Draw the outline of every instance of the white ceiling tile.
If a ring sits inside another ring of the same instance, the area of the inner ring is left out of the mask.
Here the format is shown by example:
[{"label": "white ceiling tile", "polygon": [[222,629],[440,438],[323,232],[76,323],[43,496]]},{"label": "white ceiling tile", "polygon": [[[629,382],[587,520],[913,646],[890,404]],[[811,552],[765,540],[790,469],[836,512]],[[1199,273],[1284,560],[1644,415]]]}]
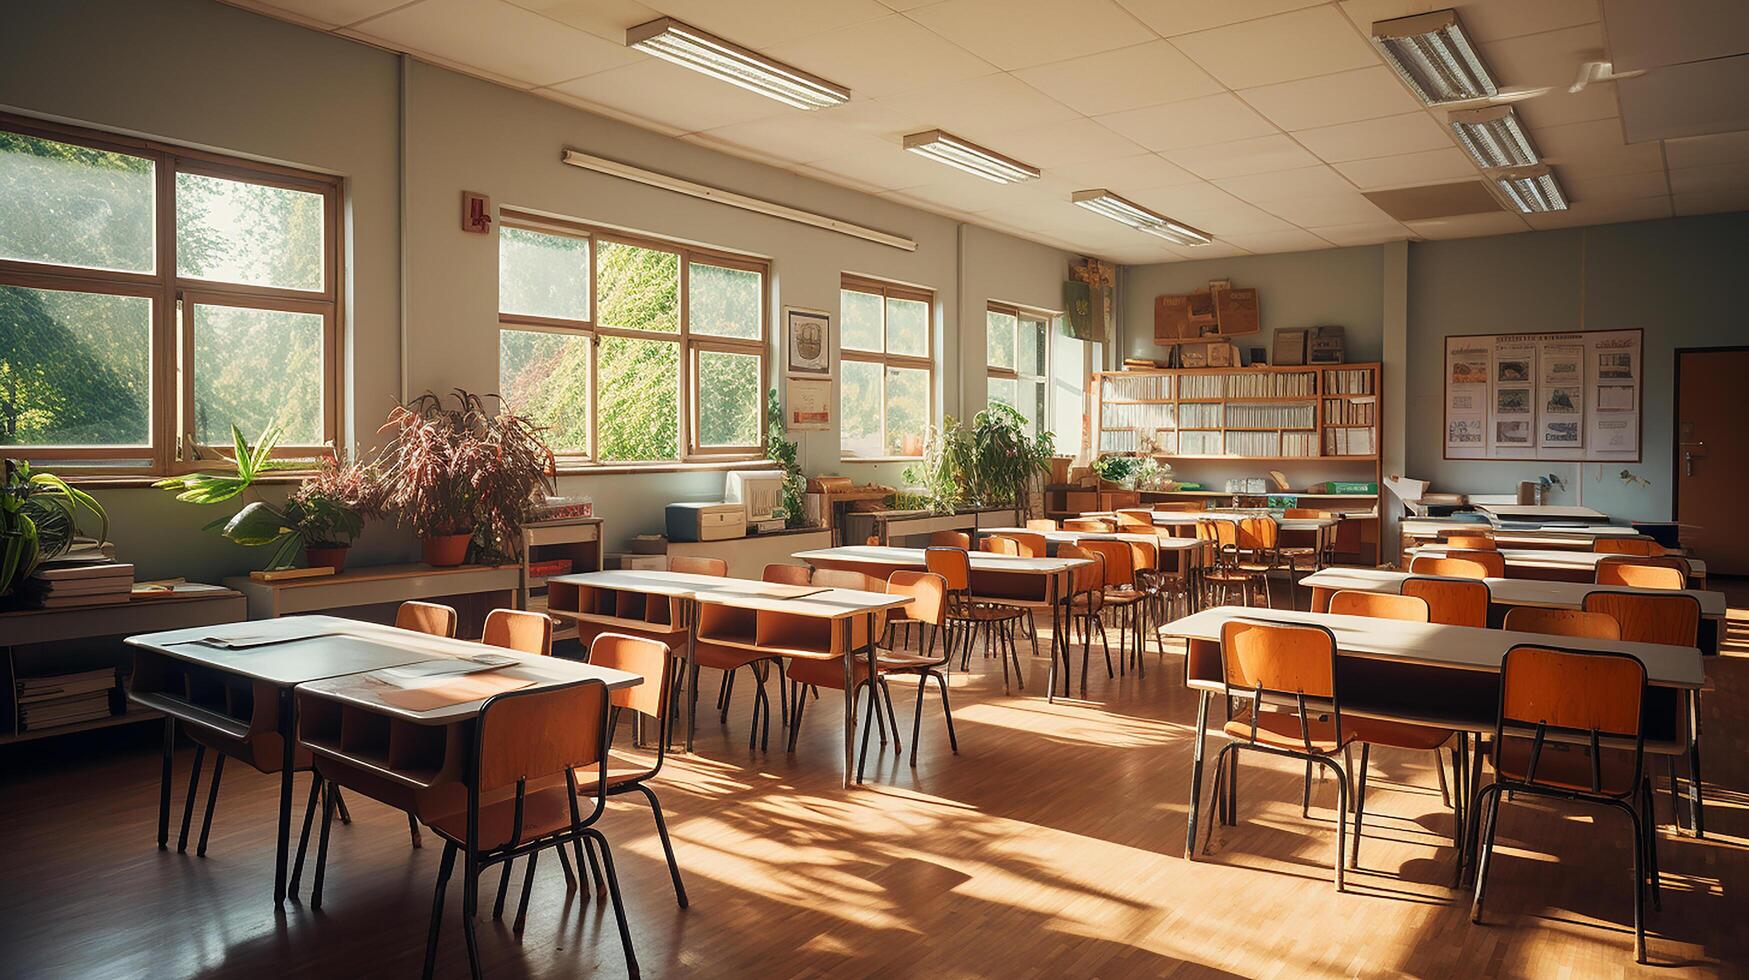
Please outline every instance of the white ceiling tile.
[{"label": "white ceiling tile", "polygon": [[893,153],[875,154],[855,154],[824,159],[810,165],[810,169],[822,171],[882,189],[898,189],[937,181],[948,168],[915,154],[896,149]]},{"label": "white ceiling tile", "polygon": [[1453,216],[1405,223],[1408,228],[1420,237],[1436,240],[1461,238],[1500,234],[1510,234],[1526,231],[1528,226],[1521,216],[1502,211],[1498,212]]},{"label": "white ceiling tile", "polygon": [[554,86],[555,90],[594,104],[604,105],[651,120],[656,123],[689,132],[704,130],[775,115],[801,111],[701,74],[657,59],[646,59],[632,65],[583,77]]},{"label": "white ceiling tile", "polygon": [[1353,22],[1364,31],[1369,32],[1372,22],[1448,8],[1456,8],[1466,35],[1479,42],[1550,31],[1595,22],[1599,19],[1597,0],[1343,0],[1341,7]]},{"label": "white ceiling tile", "polygon": [[1533,130],[1543,127],[1614,117],[1620,115],[1615,82],[1600,82],[1591,84],[1578,93],[1571,93],[1566,86],[1554,86],[1534,94],[1526,93],[1511,103],[1525,125]]},{"label": "white ceiling tile", "polygon": [[1260,113],[1282,129],[1292,131],[1417,111],[1421,106],[1388,68],[1377,66],[1242,90],[1237,94]]},{"label": "white ceiling tile", "polygon": [[1130,198],[1137,203],[1216,235],[1284,231],[1293,228],[1290,223],[1255,206],[1242,201],[1210,184],[1201,184],[1151,189],[1140,192]]},{"label": "white ceiling tile", "polygon": [[1004,185],[962,173],[944,166],[938,166],[939,175],[929,183],[901,188],[893,193],[915,201],[924,202],[925,206],[939,206],[965,213],[970,213],[1014,206],[1018,203],[1036,204],[1036,198],[1025,193],[1021,185]]},{"label": "white ceiling tile", "polygon": [[1603,16],[1611,32],[1614,61],[1623,70],[1638,70],[1718,59],[1749,51],[1749,8],[1737,0],[1685,0],[1679,4],[1662,0],[1603,0]]},{"label": "white ceiling tile", "polygon": [[1533,132],[1530,137],[1545,161],[1577,176],[1600,176],[1661,170],[1664,165],[1659,143],[1625,144],[1618,119],[1605,119],[1544,128]]},{"label": "white ceiling tile", "polygon": [[531,86],[540,86],[597,73],[645,60],[643,55],[599,37],[563,25],[501,0],[423,0],[363,22],[353,32],[378,40],[392,48],[423,53]]},{"label": "white ceiling tile", "polygon": [[1096,117],[1098,122],[1152,150],[1167,150],[1276,134],[1276,128],[1230,93],[1214,95],[1125,111]]},{"label": "white ceiling tile", "polygon": [[913,10],[907,15],[931,30],[1008,71],[1134,45],[1153,39],[1151,31],[1111,0],[1077,0],[1071,12],[1054,0],[948,0]]},{"label": "white ceiling tile", "polygon": [[1380,59],[1374,49],[1334,7],[1322,6],[1254,20],[1173,38],[1173,44],[1231,89],[1249,88],[1352,69],[1376,66]]},{"label": "white ceiling tile", "polygon": [[1271,213],[1301,227],[1327,226],[1381,222],[1390,219],[1387,214],[1358,192],[1351,191],[1347,193],[1279,198],[1259,205]]},{"label": "white ceiling tile", "polygon": [[1691,215],[1735,211],[1749,211],[1749,189],[1737,188],[1732,190],[1700,192],[1673,195],[1674,212],[1679,215]]},{"label": "white ceiling tile", "polygon": [[1177,247],[1169,246],[1173,252],[1186,259],[1195,260],[1202,260],[1241,257],[1250,254],[1247,250],[1231,242],[1218,238],[1212,244],[1192,247]]},{"label": "white ceiling tile", "polygon": [[1075,112],[1008,74],[995,74],[969,79],[943,83],[926,90],[873,100],[875,110],[888,119],[901,124],[900,134],[936,128],[944,129],[980,143],[986,143],[1002,132],[1075,118]]},{"label": "white ceiling tile", "polygon": [[1060,178],[1076,185],[1078,189],[1106,188],[1123,195],[1126,188],[1133,190],[1198,182],[1200,178],[1154,153],[1116,159],[1110,158],[1045,169],[1046,175]]},{"label": "white ceiling tile", "polygon": [[887,189],[839,174],[803,165],[787,168],[793,173],[799,176],[868,194],[878,196]]},{"label": "white ceiling tile", "polygon": [[1235,234],[1228,236],[1226,240],[1253,253],[1274,253],[1304,251],[1328,248],[1330,243],[1310,232],[1297,228],[1282,231]]},{"label": "white ceiling tile", "polygon": [[835,122],[823,114],[807,112],[789,112],[774,116],[716,128],[695,134],[689,141],[707,145],[724,145],[756,153],[779,161],[806,164],[851,153],[873,155],[904,152],[898,143],[862,133]]},{"label": "white ceiling tile", "polygon": [[1090,119],[1080,117],[1053,123],[1003,132],[991,148],[1036,167],[1045,168],[1102,160],[1127,158],[1144,152],[1144,148]]},{"label": "white ceiling tile", "polygon": [[1284,198],[1354,194],[1355,188],[1349,181],[1328,166],[1318,166],[1215,180],[1216,185],[1244,201],[1260,204]]},{"label": "white ceiling tile", "polygon": [[1664,144],[1668,166],[1673,169],[1733,162],[1749,161],[1749,131],[1737,132],[1666,140]]},{"label": "white ceiling tile", "polygon": [[1406,239],[1414,237],[1410,230],[1398,222],[1388,220],[1380,222],[1313,227],[1308,230],[1334,245],[1341,247],[1367,245]]},{"label": "white ceiling tile", "polygon": [[729,3],[718,0],[653,0],[663,13],[740,45],[759,49],[890,15],[890,9],[874,0],[739,0]]},{"label": "white ceiling tile", "polygon": [[926,89],[937,84],[996,73],[996,67],[904,17],[893,15],[770,47],[768,55],[850,88],[856,96],[875,98]]},{"label": "white ceiling tile", "polygon": [[1672,207],[1669,197],[1659,196],[1622,200],[1572,201],[1567,211],[1525,215],[1525,219],[1531,227],[1538,230],[1665,218],[1672,216]]},{"label": "white ceiling tile", "polygon": [[1318,159],[1286,135],[1264,137],[1169,151],[1163,154],[1172,162],[1206,179],[1214,179],[1298,168],[1318,164]]},{"label": "white ceiling tile", "polygon": [[1670,192],[1678,194],[1688,194],[1700,192],[1715,192],[1749,188],[1749,161],[1697,167],[1673,169],[1669,172]]},{"label": "white ceiling tile", "polygon": [[[1631,143],[1749,130],[1749,53],[1666,67],[1615,82],[1625,137]],[[1749,16],[1749,3],[1741,8]]]},{"label": "white ceiling tile", "polygon": [[408,0],[263,0],[250,7],[276,9],[290,13],[302,19],[332,27],[349,25],[404,4]]},{"label": "white ceiling tile", "polygon": [[1316,5],[1325,0],[1221,0],[1215,3],[1208,0],[1119,0],[1120,3],[1162,36],[1167,37],[1209,29]]},{"label": "white ceiling tile", "polygon": [[633,27],[662,17],[661,12],[636,0],[509,0],[515,5],[619,44],[624,44],[626,31]]},{"label": "white ceiling tile", "polygon": [[1520,91],[1558,86],[1563,92],[1574,81],[1579,65],[1588,60],[1607,60],[1601,23],[1592,23],[1478,44],[1483,60],[1500,86],[1507,91]]},{"label": "white ceiling tile", "polygon": [[1088,115],[1097,115],[1220,93],[1224,88],[1183,54],[1162,39],[1125,48],[1015,71],[1018,78],[1078,111]]},{"label": "white ceiling tile", "polygon": [[1559,168],[1555,168],[1554,175],[1572,201],[1616,201],[1668,195],[1670,190],[1665,173],[1656,171],[1642,173],[1579,177],[1568,176]]},{"label": "white ceiling tile", "polygon": [[1318,157],[1331,163],[1449,148],[1453,146],[1452,135],[1426,112],[1411,113],[1299,131],[1292,136]]},{"label": "white ceiling tile", "polygon": [[1462,151],[1454,147],[1336,163],[1333,167],[1361,190],[1378,190],[1474,178],[1477,172],[1475,165]]},{"label": "white ceiling tile", "polygon": [[1162,243],[1157,246],[1142,244],[1113,249],[1105,253],[1105,257],[1114,262],[1127,265],[1147,265],[1182,260],[1181,256]]}]

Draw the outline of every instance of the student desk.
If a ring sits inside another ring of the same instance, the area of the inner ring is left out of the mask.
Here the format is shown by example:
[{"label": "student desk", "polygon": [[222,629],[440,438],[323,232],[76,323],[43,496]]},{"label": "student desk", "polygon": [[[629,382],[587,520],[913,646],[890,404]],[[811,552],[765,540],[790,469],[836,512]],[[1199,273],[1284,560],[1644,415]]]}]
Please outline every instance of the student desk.
[{"label": "student desk", "polygon": [[882,612],[913,603],[912,596],[844,589],[825,589],[792,597],[725,590],[698,592],[697,642],[755,651],[777,657],[823,660],[840,658],[844,665],[844,787],[850,786],[852,776],[856,719],[852,657],[865,656],[871,682],[878,677],[876,646]]},{"label": "student desk", "polygon": [[1199,693],[1192,773],[1192,794],[1186,854],[1192,853],[1196,833],[1209,696],[1225,691],[1220,641],[1222,625],[1232,619],[1324,626],[1333,632],[1340,664],[1342,710],[1345,714],[1442,727],[1470,733],[1492,732],[1497,722],[1500,676],[1505,655],[1511,647],[1522,644],[1630,654],[1645,664],[1649,689],[1643,711],[1647,742],[1681,743],[1692,752],[1696,747],[1689,719],[1694,695],[1706,681],[1698,649],[1668,645],[1590,639],[1309,612],[1227,606],[1207,609],[1163,626],[1164,633],[1186,639],[1186,686]]},{"label": "student desk", "polygon": [[1570,521],[1601,524],[1608,523],[1611,519],[1608,515],[1592,508],[1582,506],[1552,505],[1482,504],[1476,508],[1491,517],[1506,520]]},{"label": "student desk", "polygon": [[690,573],[645,570],[608,570],[552,577],[548,582],[548,614],[578,624],[579,641],[586,644],[595,632],[614,631],[656,639],[684,658],[686,718],[685,749],[691,753],[694,741],[696,680],[692,669],[695,659],[697,600],[706,593],[799,597],[819,593],[822,589]]},{"label": "student desk", "polygon": [[[1630,557],[1595,552],[1518,549],[1499,549],[1504,559],[1508,578],[1531,579],[1590,583],[1594,582],[1597,564],[1604,559]],[[1447,545],[1429,544],[1410,549],[1408,553],[1411,557],[1424,556],[1444,557],[1449,549]],[[1706,573],[1705,561],[1697,558],[1688,558],[1691,579],[1704,584]]]},{"label": "student desk", "polygon": [[[1666,595],[1673,592],[1614,585],[1512,578],[1484,578],[1490,594],[1490,625],[1499,625],[1506,608],[1516,606],[1573,609],[1581,609],[1586,595],[1594,591],[1624,592]],[[1434,576],[1414,576],[1408,572],[1384,569],[1328,568],[1302,579],[1300,584],[1312,587],[1312,610],[1325,611],[1332,593],[1343,590],[1400,593],[1403,581],[1411,577],[1438,578]],[[1727,601],[1723,593],[1703,590],[1684,590],[1674,593],[1692,596],[1701,604],[1700,648],[1717,654],[1722,624],[1726,617]]]},{"label": "student desk", "polygon": [[[1159,552],[1159,570],[1187,573],[1200,543],[1197,539],[1131,532],[1103,532],[1066,530],[1038,531],[1017,527],[999,527],[979,530],[979,534],[984,537],[1016,533],[1037,534],[1045,539],[1054,556],[1057,545],[1076,545],[1085,540],[1117,541],[1153,544]],[[1173,562],[1173,568],[1167,568],[1167,561]]]},{"label": "student desk", "polygon": [[1534,523],[1503,522],[1483,523],[1420,519],[1406,519],[1401,524],[1404,550],[1423,543],[1438,543],[1440,532],[1483,534],[1491,535],[1499,547],[1539,550],[1563,550],[1592,551],[1599,539],[1635,539],[1646,537],[1632,528],[1616,525],[1553,525]]},{"label": "student desk", "polygon": [[[1052,658],[1046,698],[1053,699],[1059,649],[1065,659],[1070,655],[1066,625],[1073,591],[1073,570],[1087,563],[1086,559],[1028,558],[973,551],[967,553],[970,560],[970,590],[975,597],[999,601],[1044,602],[1052,611]],[[793,557],[818,567],[855,570],[884,580],[895,569],[927,570],[926,549],[875,546],[849,546],[794,553]],[[1065,671],[1065,695],[1069,680]]]},{"label": "student desk", "polygon": [[[280,794],[274,896],[277,904],[285,899],[297,725],[292,690],[309,682],[482,650],[476,645],[332,616],[313,615],[191,628],[133,636],[124,641],[136,649],[128,699],[166,715],[158,837],[160,848],[166,845],[175,727],[178,721],[191,728],[235,740],[272,732],[280,742]],[[273,641],[243,649],[228,649],[202,640],[249,636]]]}]

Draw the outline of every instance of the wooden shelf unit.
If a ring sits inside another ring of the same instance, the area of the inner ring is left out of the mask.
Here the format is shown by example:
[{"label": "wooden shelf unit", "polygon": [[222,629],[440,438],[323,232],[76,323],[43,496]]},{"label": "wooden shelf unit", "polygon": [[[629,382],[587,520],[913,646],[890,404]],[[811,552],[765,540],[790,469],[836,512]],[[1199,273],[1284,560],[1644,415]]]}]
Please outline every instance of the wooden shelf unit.
[{"label": "wooden shelf unit", "polygon": [[[569,573],[600,571],[603,566],[602,538],[604,521],[596,516],[529,523],[523,527],[523,542],[518,595],[518,609],[547,612],[549,602],[547,576],[531,575],[530,565],[550,560],[568,559],[573,563]],[[576,639],[578,635],[574,624],[562,620],[555,624],[554,641]]]}]

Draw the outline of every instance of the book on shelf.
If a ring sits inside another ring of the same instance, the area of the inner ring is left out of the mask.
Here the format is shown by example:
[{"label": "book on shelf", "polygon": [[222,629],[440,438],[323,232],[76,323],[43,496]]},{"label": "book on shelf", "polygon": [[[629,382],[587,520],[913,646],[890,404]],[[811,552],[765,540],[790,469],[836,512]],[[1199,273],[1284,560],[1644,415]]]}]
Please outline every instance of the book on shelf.
[{"label": "book on shelf", "polygon": [[1311,429],[1315,424],[1315,407],[1311,402],[1291,404],[1238,403],[1225,405],[1226,424],[1234,427],[1252,429],[1258,428]]},{"label": "book on shelf", "polygon": [[1332,395],[1365,395],[1372,394],[1372,370],[1363,368],[1356,369],[1324,369],[1324,393]]},{"label": "book on shelf", "polygon": [[1170,399],[1172,395],[1172,376],[1167,374],[1139,374],[1129,377],[1104,376],[1100,396],[1105,400],[1151,400]]},{"label": "book on shelf", "polygon": [[115,577],[51,580],[27,579],[23,586],[24,591],[37,597],[93,595],[130,592],[134,586],[132,576]]},{"label": "book on shelf", "polygon": [[1136,404],[1105,402],[1101,408],[1101,426],[1109,429],[1130,428],[1147,429],[1176,427],[1175,406],[1170,403],[1148,404]]},{"label": "book on shelf", "polygon": [[82,561],[74,564],[48,564],[37,569],[32,577],[47,582],[56,582],[72,580],[127,577],[131,581],[136,567],[129,563],[117,563],[109,561]]},{"label": "book on shelf", "polygon": [[1327,455],[1344,456],[1359,456],[1372,455],[1377,452],[1375,430],[1371,428],[1357,428],[1336,427],[1325,429],[1325,450]]},{"label": "book on shelf", "polygon": [[109,690],[117,685],[117,670],[112,667],[97,669],[69,674],[19,678],[14,685],[19,703],[51,700]]},{"label": "book on shelf", "polygon": [[1340,425],[1371,426],[1377,424],[1377,403],[1374,397],[1326,398],[1323,403],[1324,421],[1326,426]]}]

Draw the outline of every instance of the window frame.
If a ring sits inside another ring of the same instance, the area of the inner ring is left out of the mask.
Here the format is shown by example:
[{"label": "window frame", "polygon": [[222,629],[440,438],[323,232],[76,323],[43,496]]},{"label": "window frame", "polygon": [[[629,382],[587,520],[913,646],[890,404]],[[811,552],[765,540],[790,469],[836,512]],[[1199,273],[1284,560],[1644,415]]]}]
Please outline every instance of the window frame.
[{"label": "window frame", "polygon": [[[195,303],[316,314],[323,316],[323,367],[321,374],[322,443],[281,445],[274,450],[274,458],[308,458],[331,454],[339,439],[344,407],[344,265],[342,261],[342,180],[338,177],[160,142],[0,112],[0,129],[23,136],[149,159],[154,165],[153,231],[154,269],[150,272],[130,272],[0,258],[0,285],[49,290],[146,297],[151,300],[147,443],[106,446],[7,445],[0,450],[15,458],[56,463],[81,475],[174,475],[222,466],[221,453],[230,449],[229,443],[198,444],[193,433],[194,371],[192,320]],[[176,175],[184,173],[284,188],[320,195],[323,209],[323,282],[320,290],[300,290],[183,277],[178,273],[176,239]]]},{"label": "window frame", "polygon": [[[937,398],[935,380],[936,356],[935,292],[923,288],[846,273],[841,275],[839,311],[838,351],[840,362],[853,361],[881,365],[880,447],[884,450],[887,445],[886,371],[893,368],[925,371],[929,399],[926,426],[936,425]],[[882,297],[881,352],[848,348],[843,341],[843,294],[844,290],[876,295]],[[890,298],[922,302],[926,308],[926,354],[922,356],[888,352],[887,303]],[[840,460],[844,462],[877,462],[918,460],[922,455],[891,455],[883,453],[868,456],[845,453],[843,440],[842,374],[840,370],[838,411],[840,418]]]},{"label": "window frame", "polygon": [[[1018,398],[1021,382],[1041,386],[1044,393],[1043,417],[1033,419],[1035,437],[1040,432],[1055,432],[1050,423],[1052,402],[1051,393],[1052,376],[1050,371],[1055,319],[1060,314],[993,301],[986,304],[986,314],[997,313],[1015,317],[1016,322],[1013,346],[1015,367],[1005,368],[989,364],[989,353],[986,349],[986,379],[996,378],[1014,381]],[[1043,374],[1032,374],[1019,369],[1020,347],[1018,339],[1021,326],[1028,321],[1035,321],[1043,325],[1041,340],[1045,370]],[[990,404],[989,389],[987,383],[985,405]]]},{"label": "window frame", "polygon": [[[767,429],[764,405],[771,374],[771,268],[764,259],[589,224],[504,206],[499,212],[499,229],[510,228],[585,240],[589,266],[587,320],[498,312],[499,329],[530,330],[589,338],[589,445],[586,452],[557,453],[560,474],[626,468],[653,469],[698,463],[733,462],[763,458]],[[599,453],[599,343],[604,336],[664,342],[678,345],[678,458],[666,460],[601,460]],[[675,254],[679,260],[677,330],[670,332],[598,325],[598,243],[604,242]],[[760,363],[758,398],[759,437],[757,445],[717,447],[699,446],[699,400],[696,382],[698,353],[704,350],[756,355]],[[693,333],[690,324],[690,266],[695,263],[754,272],[760,275],[759,338],[738,338]]]}]

